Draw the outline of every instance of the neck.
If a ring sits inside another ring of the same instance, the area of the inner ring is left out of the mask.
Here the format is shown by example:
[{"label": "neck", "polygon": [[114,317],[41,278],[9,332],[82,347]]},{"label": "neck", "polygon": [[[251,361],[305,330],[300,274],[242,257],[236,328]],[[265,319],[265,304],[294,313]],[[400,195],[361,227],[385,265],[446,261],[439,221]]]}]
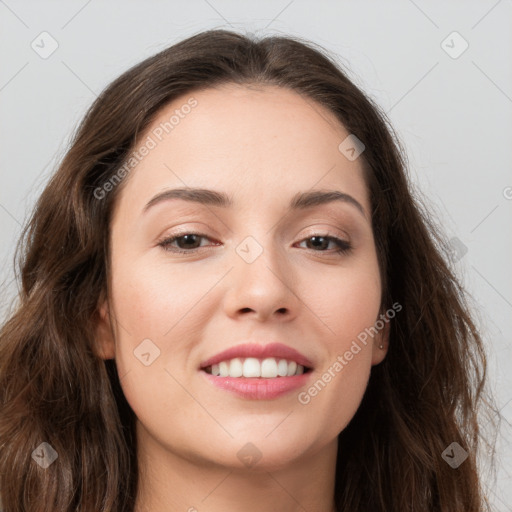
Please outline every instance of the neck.
[{"label": "neck", "polygon": [[252,468],[220,465],[208,460],[171,452],[160,444],[139,424],[137,429],[139,481],[135,512],[222,512],[233,510],[234,504],[243,504],[243,512],[258,512],[272,510],[283,512],[303,512],[308,509],[320,512],[335,512],[334,497],[337,439],[312,454],[297,459],[277,469],[264,465],[262,459]]}]

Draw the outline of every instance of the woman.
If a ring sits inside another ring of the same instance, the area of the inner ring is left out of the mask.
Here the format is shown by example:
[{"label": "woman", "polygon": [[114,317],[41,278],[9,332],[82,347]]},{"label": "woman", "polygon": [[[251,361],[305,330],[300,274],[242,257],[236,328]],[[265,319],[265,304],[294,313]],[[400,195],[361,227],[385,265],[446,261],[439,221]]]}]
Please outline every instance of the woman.
[{"label": "woman", "polygon": [[220,29],[193,36],[136,65],[111,84],[91,106],[61,165],[39,199],[23,238],[19,306],[1,329],[0,390],[3,414],[0,420],[0,493],[5,511],[218,511],[409,511],[478,512],[486,505],[477,470],[479,435],[477,416],[485,378],[485,354],[462,290],[449,267],[444,239],[410,192],[403,153],[383,113],[345,75],[322,50],[292,38],[270,37],[259,41]]}]

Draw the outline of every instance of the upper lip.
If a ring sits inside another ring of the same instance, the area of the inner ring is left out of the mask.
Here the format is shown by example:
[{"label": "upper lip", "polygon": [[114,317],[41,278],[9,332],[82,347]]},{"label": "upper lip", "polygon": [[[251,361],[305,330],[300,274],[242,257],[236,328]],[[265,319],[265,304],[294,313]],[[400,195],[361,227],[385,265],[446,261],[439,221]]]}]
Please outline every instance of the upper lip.
[{"label": "upper lip", "polygon": [[272,343],[264,345],[249,343],[237,345],[227,349],[202,362],[199,368],[203,369],[214,364],[217,364],[223,361],[227,361],[236,358],[243,358],[252,357],[262,359],[274,357],[289,360],[308,368],[312,368],[312,364],[310,360],[298,351],[288,346],[281,343]]}]

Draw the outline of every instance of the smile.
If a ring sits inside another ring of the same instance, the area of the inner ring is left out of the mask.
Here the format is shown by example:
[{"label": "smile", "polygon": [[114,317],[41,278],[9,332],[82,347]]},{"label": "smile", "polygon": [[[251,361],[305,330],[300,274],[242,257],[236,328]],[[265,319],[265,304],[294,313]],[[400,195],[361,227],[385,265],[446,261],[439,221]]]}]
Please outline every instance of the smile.
[{"label": "smile", "polygon": [[246,358],[234,358],[230,360],[220,362],[207,367],[203,370],[214,376],[238,378],[260,378],[268,379],[282,377],[289,377],[302,374],[309,369],[292,360],[280,359],[272,357],[261,359],[263,360],[252,357]]}]

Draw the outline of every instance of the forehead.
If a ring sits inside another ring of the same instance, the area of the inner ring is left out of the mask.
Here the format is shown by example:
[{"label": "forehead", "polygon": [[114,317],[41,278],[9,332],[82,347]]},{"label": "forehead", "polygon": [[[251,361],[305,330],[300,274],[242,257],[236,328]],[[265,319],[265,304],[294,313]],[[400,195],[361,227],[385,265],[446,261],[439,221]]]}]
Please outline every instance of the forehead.
[{"label": "forehead", "polygon": [[315,188],[342,190],[353,195],[368,209],[368,198],[363,176],[362,158],[350,161],[339,151],[338,146],[349,134],[333,113],[313,100],[288,89],[266,85],[239,85],[229,84],[190,93],[176,99],[161,109],[145,132],[138,137],[138,148],[144,145],[152,147],[131,172],[121,195],[121,201],[132,205],[167,187],[185,186],[210,188],[227,191],[246,205],[255,200],[284,201],[297,192]]}]

